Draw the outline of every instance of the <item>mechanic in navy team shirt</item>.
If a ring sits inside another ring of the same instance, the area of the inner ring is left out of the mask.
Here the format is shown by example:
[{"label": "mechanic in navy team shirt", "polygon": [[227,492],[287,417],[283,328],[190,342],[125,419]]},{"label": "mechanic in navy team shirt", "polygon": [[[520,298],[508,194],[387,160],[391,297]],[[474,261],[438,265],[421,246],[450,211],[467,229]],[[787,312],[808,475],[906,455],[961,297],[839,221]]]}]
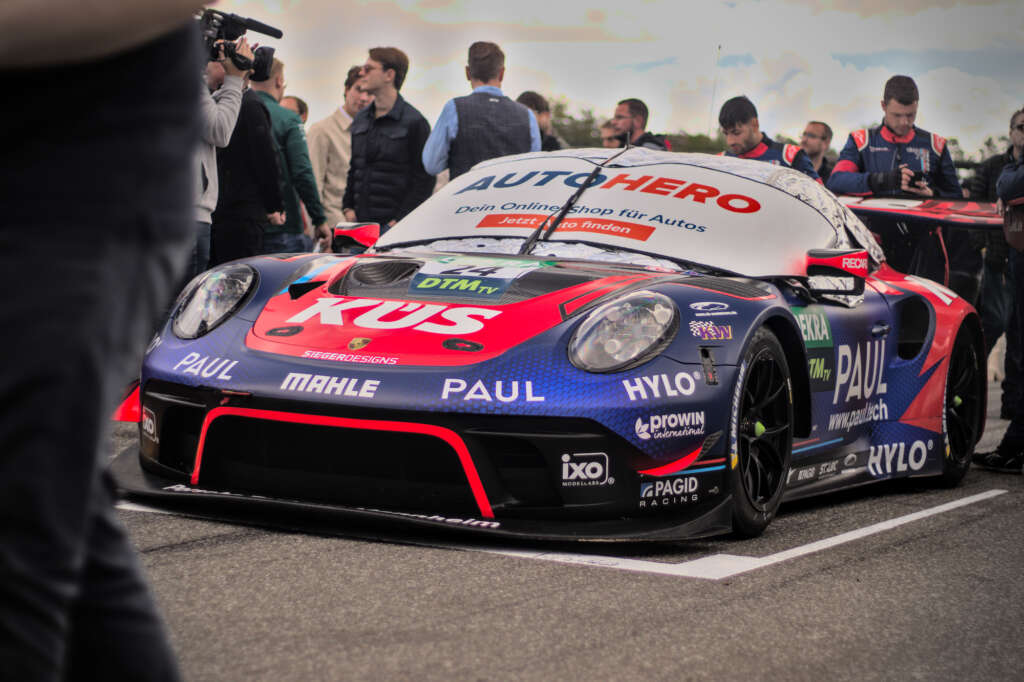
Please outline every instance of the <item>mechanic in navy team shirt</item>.
[{"label": "mechanic in navy team shirt", "polygon": [[[827,183],[827,188],[837,194],[868,196],[908,196],[912,198],[946,197],[952,199],[962,199],[963,195],[945,138],[914,126],[918,109],[919,93],[915,82],[909,76],[895,75],[886,82],[881,105],[884,115],[882,125],[875,128],[856,130],[850,134]],[[941,228],[934,243],[920,242],[909,246],[910,251],[924,249],[918,261],[923,265],[912,274],[920,274],[944,283],[973,304],[977,297],[982,267],[981,253],[965,230]],[[907,269],[894,245],[885,245],[898,269]],[[948,254],[948,273],[946,269],[946,258],[941,252]]]},{"label": "mechanic in navy team shirt", "polygon": [[804,173],[816,181],[822,182],[806,153],[797,145],[778,143],[760,131],[757,110],[753,103],[746,96],[737,96],[725,102],[720,110],[719,121],[725,136],[728,149],[724,154],[728,156],[757,160],[792,168]]}]

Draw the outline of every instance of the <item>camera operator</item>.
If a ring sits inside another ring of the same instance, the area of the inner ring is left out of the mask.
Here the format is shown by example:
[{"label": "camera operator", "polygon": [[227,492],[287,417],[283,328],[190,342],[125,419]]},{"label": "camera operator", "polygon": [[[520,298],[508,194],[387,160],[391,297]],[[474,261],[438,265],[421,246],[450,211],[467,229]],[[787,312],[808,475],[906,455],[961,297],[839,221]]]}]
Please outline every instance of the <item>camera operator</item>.
[{"label": "camera operator", "polygon": [[[185,282],[207,268],[209,261],[212,214],[217,205],[219,189],[216,148],[228,146],[237,120],[242,98],[243,79],[248,70],[239,68],[234,59],[226,55],[225,41],[218,41],[219,48],[218,59],[209,61],[206,70],[206,84],[201,97],[201,141],[196,162],[196,215],[197,227],[196,242]],[[234,52],[240,58],[251,61],[254,56],[244,37],[240,37],[234,45]]]}]

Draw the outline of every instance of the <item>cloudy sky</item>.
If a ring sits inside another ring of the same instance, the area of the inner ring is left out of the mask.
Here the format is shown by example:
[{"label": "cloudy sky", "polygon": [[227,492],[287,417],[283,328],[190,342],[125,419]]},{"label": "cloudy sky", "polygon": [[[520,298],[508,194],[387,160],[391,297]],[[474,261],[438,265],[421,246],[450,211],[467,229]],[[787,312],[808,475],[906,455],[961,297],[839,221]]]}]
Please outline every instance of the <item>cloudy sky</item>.
[{"label": "cloudy sky", "polygon": [[368,46],[395,45],[410,55],[411,69],[401,93],[434,124],[446,99],[468,92],[463,69],[468,45],[477,39],[497,42],[506,53],[505,93],[514,96],[527,88],[566,102],[573,113],[588,107],[600,118],[610,117],[616,101],[631,96],[645,100],[652,112],[649,128],[657,132],[709,133],[717,127],[717,110],[727,98],[744,93],[756,103],[763,131],[797,137],[809,118],[825,120],[835,128],[837,148],[851,129],[879,122],[882,85],[895,72],[913,76],[921,92],[918,125],[959,141],[966,152],[973,153],[989,135],[1006,135],[1010,114],[1024,105],[1024,0],[641,0],[427,0],[222,0],[215,7],[263,21],[285,31],[281,40],[250,36],[276,48],[286,67],[287,91],[308,101],[311,121],[325,117],[341,102],[341,87],[347,67],[364,62]]}]

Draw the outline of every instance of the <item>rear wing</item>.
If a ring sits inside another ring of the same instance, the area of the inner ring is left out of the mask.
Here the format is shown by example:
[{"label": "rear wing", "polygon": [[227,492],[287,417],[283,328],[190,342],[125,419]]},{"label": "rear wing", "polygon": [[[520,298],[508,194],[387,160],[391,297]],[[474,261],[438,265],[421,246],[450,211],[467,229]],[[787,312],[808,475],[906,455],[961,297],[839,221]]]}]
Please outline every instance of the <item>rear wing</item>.
[{"label": "rear wing", "polygon": [[846,206],[862,219],[866,218],[872,223],[883,221],[888,222],[899,222],[911,227],[932,228],[942,226],[981,230],[1002,229],[1003,220],[997,211],[995,203],[939,198],[928,198],[924,199],[839,196],[838,200]]}]

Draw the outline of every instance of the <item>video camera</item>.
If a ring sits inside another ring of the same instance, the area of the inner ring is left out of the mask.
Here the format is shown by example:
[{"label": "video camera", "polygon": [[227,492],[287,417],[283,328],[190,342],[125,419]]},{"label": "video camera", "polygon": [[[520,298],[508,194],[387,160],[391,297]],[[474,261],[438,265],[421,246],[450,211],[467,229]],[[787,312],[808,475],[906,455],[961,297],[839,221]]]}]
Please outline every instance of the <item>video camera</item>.
[{"label": "video camera", "polygon": [[270,69],[273,59],[274,47],[260,47],[256,49],[252,60],[237,54],[234,42],[249,30],[280,39],[283,35],[281,30],[250,18],[242,17],[236,14],[228,14],[207,8],[197,17],[209,60],[214,61],[220,60],[222,49],[224,57],[230,58],[236,67],[243,70],[253,69],[252,79],[257,81],[266,80],[269,76]]}]

